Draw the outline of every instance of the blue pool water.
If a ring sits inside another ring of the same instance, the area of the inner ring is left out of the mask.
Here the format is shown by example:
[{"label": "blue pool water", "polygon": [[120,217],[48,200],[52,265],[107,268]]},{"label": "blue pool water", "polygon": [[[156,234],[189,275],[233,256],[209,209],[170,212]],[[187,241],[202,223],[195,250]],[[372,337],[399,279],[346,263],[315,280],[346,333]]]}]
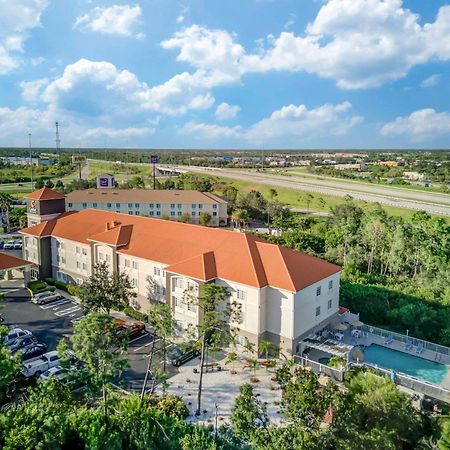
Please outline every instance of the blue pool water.
[{"label": "blue pool water", "polygon": [[404,373],[435,384],[440,384],[443,380],[448,371],[448,369],[446,365],[431,361],[409,354],[374,344],[362,349],[365,356],[365,362],[376,364],[381,367]]}]

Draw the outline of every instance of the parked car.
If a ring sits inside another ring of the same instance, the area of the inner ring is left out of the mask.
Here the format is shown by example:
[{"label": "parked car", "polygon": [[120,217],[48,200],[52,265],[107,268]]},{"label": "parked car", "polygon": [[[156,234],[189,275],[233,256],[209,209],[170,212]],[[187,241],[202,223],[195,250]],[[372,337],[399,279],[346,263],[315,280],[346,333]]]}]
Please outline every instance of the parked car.
[{"label": "parked car", "polygon": [[2,247],[6,250],[8,249],[10,250],[14,249],[14,242],[10,241],[5,243],[4,242],[4,247]]},{"label": "parked car", "polygon": [[15,242],[14,240],[13,247],[15,249],[22,249],[23,244],[22,241],[23,240],[16,240]]},{"label": "parked car", "polygon": [[4,241],[0,241],[0,249],[3,249],[4,247],[4,243],[5,245]]},{"label": "parked car", "polygon": [[189,343],[183,346],[177,345],[172,346],[169,350],[167,354],[167,359],[173,366],[178,367],[187,362],[199,356],[200,354],[199,350],[194,347],[194,343]]},{"label": "parked car", "polygon": [[28,335],[29,335],[33,334],[31,332],[27,330],[23,330],[20,328],[12,328],[4,338],[4,344],[5,346],[9,346],[13,344],[18,338]]},{"label": "parked car", "polygon": [[34,343],[18,351],[21,353],[21,358],[23,362],[31,360],[39,357],[45,353],[46,353],[47,349],[47,345],[43,343]]},{"label": "parked car", "polygon": [[57,366],[52,367],[40,375],[39,378],[41,380],[48,380],[52,378],[57,379],[61,381],[67,378],[71,370],[71,369],[64,368],[60,365],[55,365]]},{"label": "parked car", "polygon": [[59,300],[65,297],[63,297],[63,296],[50,291],[45,291],[35,295],[32,299],[33,302],[40,305],[43,305],[50,302]]},{"label": "parked car", "polygon": [[57,351],[52,351],[42,355],[38,358],[27,362],[22,365],[21,371],[22,375],[28,378],[33,376],[38,377],[44,372],[51,368],[56,366],[60,364],[60,359]]},{"label": "parked car", "polygon": [[22,349],[32,344],[37,343],[37,339],[31,334],[17,338],[9,347],[12,352]]},{"label": "parked car", "polygon": [[143,322],[127,322],[120,319],[115,319],[116,327],[116,332],[118,336],[127,335],[129,339],[139,336],[146,332],[145,325]]}]

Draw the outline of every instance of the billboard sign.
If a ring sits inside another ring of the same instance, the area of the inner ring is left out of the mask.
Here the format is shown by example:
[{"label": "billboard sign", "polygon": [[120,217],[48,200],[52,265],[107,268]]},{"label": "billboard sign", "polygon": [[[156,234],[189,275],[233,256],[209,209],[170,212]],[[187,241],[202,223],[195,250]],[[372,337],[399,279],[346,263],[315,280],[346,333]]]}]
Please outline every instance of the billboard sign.
[{"label": "billboard sign", "polygon": [[157,164],[158,162],[158,156],[156,155],[151,155],[150,160],[151,163],[153,164]]},{"label": "billboard sign", "polygon": [[99,186],[102,187],[109,187],[109,178],[105,177],[99,177]]},{"label": "billboard sign", "polygon": [[224,156],[223,159],[225,162],[231,162],[233,159],[233,157],[231,156]]},{"label": "billboard sign", "polygon": [[77,164],[82,163],[86,161],[86,157],[81,155],[73,155],[72,158],[72,162],[73,164]]}]

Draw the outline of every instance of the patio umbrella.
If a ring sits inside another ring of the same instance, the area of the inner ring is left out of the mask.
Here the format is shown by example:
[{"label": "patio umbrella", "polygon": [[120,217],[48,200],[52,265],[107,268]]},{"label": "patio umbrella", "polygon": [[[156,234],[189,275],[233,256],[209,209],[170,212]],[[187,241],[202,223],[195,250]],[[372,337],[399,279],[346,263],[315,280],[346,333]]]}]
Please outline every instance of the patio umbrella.
[{"label": "patio umbrella", "polygon": [[355,321],[351,321],[350,324],[355,327],[359,327],[364,325],[363,322],[362,322],[358,320],[353,320]]},{"label": "patio umbrella", "polygon": [[343,331],[347,330],[347,326],[342,323],[337,323],[332,326],[333,329],[337,331]]}]

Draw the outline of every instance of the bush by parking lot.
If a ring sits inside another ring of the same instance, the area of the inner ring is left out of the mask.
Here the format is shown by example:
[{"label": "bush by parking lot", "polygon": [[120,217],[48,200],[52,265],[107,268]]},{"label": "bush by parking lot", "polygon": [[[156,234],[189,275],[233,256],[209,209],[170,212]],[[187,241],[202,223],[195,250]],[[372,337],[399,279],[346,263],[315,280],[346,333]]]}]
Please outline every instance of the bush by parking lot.
[{"label": "bush by parking lot", "polygon": [[38,280],[28,283],[27,287],[32,291],[33,295],[34,295],[41,292],[48,291],[54,291],[56,287],[52,286],[49,286],[45,281],[41,280]]}]

